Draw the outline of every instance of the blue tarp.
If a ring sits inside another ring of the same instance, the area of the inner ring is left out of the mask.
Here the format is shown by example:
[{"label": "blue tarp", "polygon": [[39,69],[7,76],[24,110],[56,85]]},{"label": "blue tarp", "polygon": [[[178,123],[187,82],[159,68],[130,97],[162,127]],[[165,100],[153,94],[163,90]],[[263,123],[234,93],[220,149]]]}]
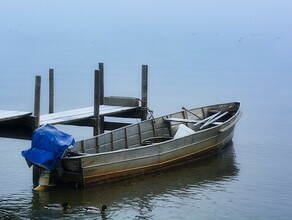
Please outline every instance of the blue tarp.
[{"label": "blue tarp", "polygon": [[32,139],[32,145],[30,149],[22,151],[22,155],[26,160],[29,167],[36,164],[48,170],[52,170],[56,168],[59,164],[62,157],[63,157],[64,153],[68,147],[75,144],[75,140],[72,136],[61,131],[49,124],[47,124],[39,128],[34,131]]}]

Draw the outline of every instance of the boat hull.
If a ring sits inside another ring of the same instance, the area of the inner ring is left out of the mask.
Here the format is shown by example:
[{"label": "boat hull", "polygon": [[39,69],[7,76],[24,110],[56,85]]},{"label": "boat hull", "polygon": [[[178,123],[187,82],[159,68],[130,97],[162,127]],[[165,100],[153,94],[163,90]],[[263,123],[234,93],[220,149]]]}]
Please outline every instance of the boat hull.
[{"label": "boat hull", "polygon": [[89,168],[84,167],[84,185],[86,186],[110,182],[121,180],[127,178],[152,172],[160,171],[164,169],[168,169],[175,166],[179,166],[188,163],[192,162],[199,159],[213,155],[220,151],[232,140],[232,135],[221,142],[210,143],[212,142],[212,140],[204,142],[189,145],[184,148],[175,151],[165,152],[164,154],[152,155],[148,157],[138,158],[134,160],[128,161],[118,161],[110,165],[102,165]]},{"label": "boat hull", "polygon": [[60,182],[80,184],[84,186],[88,186],[93,185],[116,181],[135,176],[147,173],[159,171],[183,164],[215,154],[227,145],[232,140],[236,123],[241,118],[241,113],[238,106],[233,116],[221,124],[202,130],[197,131],[189,135],[175,139],[170,139],[165,141],[144,146],[142,145],[137,147],[121,149],[113,151],[81,155],[62,159],[63,172],[62,175],[54,175],[55,180]]}]

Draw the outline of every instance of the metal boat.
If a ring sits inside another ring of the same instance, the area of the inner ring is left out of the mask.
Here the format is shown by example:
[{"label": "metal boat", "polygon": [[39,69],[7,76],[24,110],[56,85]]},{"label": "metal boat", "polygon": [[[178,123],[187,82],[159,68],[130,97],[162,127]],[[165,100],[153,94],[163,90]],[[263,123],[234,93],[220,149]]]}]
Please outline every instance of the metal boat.
[{"label": "metal boat", "polygon": [[221,104],[213,105],[191,109],[182,108],[180,111],[144,121],[101,134],[75,143],[73,147],[62,157],[60,165],[49,173],[50,177],[50,182],[68,184],[72,183],[76,185],[87,186],[115,181],[151,172],[157,171],[179,165],[214,154],[224,148],[232,139],[234,133],[234,129],[242,114],[239,101]]}]

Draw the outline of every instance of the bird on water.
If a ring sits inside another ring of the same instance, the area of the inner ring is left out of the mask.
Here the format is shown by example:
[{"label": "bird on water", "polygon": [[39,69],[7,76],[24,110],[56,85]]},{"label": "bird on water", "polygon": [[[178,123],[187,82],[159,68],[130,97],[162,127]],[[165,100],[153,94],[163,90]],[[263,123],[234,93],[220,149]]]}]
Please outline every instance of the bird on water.
[{"label": "bird on water", "polygon": [[98,213],[105,214],[107,209],[107,206],[106,205],[102,205],[101,208],[93,207],[94,206],[85,207],[82,209],[89,213]]},{"label": "bird on water", "polygon": [[61,204],[48,204],[43,207],[47,209],[49,210],[58,211],[66,211],[71,208],[69,204],[67,203],[69,202],[65,202]]}]

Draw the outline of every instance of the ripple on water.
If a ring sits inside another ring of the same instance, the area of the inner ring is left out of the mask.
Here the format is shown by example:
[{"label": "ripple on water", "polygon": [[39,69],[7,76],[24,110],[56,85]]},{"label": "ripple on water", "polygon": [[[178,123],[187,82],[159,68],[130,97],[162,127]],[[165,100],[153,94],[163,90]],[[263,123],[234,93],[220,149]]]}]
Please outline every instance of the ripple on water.
[{"label": "ripple on water", "polygon": [[[7,192],[0,200],[0,218],[31,219],[70,219],[74,218],[85,219],[94,219],[103,217],[99,214],[96,215],[84,212],[82,209],[86,206],[99,206],[105,203],[109,208],[109,214],[106,219],[170,219],[184,217],[189,219],[200,212],[203,202],[208,203],[213,202],[208,198],[217,198],[214,194],[226,191],[226,183],[237,178],[238,168],[234,159],[233,149],[232,146],[220,155],[180,167],[173,168],[165,171],[142,176],[135,178],[115,183],[80,189],[60,187],[56,187],[43,191],[33,191],[30,187],[26,187],[21,191],[13,193]],[[61,203],[67,200],[73,208],[68,213],[54,213],[44,209],[44,205],[50,203]],[[210,210],[203,210],[207,212]]]},{"label": "ripple on water", "polygon": [[31,197],[32,197],[31,192],[26,192],[22,192],[17,194],[12,194],[8,196],[4,197],[0,199],[0,219],[28,219],[31,214],[32,210]]}]

